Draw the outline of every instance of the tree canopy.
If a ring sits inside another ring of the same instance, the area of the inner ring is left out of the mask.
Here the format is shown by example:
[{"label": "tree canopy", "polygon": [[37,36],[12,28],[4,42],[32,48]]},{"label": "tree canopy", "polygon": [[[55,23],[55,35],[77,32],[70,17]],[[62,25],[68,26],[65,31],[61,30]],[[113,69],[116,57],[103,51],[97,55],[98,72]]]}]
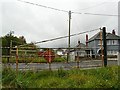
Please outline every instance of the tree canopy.
[{"label": "tree canopy", "polygon": [[[15,36],[10,33],[11,34],[8,34],[4,36],[0,37],[0,41],[2,42],[2,47],[10,47],[14,47],[19,45],[26,44],[26,40],[25,40],[24,36],[19,37]],[[5,49],[3,48],[2,51],[2,55],[9,55],[9,49]]]}]

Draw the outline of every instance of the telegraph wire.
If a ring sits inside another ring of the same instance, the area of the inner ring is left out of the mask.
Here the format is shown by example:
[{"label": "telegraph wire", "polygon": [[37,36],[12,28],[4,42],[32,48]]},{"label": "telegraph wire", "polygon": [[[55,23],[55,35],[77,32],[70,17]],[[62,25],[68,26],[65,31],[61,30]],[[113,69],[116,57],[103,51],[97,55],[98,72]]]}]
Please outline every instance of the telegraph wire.
[{"label": "telegraph wire", "polygon": [[77,14],[81,14],[83,13],[77,12],[72,12],[70,13]]},{"label": "telegraph wire", "polygon": [[[64,12],[69,13],[69,11],[55,8],[43,5],[30,2],[21,0],[18,0],[18,1],[30,4],[42,7],[54,10]],[[72,11],[71,13],[76,14],[80,14],[93,15],[106,16],[120,16],[120,15],[116,15],[104,14],[98,14],[90,13],[86,13],[76,12]],[[102,4],[102,3],[101,2],[101,4]],[[87,9],[87,8],[86,7],[86,9]]]},{"label": "telegraph wire", "polygon": [[116,15],[104,14],[97,14],[89,13],[85,13],[83,14],[91,15],[95,15],[106,16],[120,16],[120,15]]},{"label": "telegraph wire", "polygon": [[101,14],[89,13],[83,13],[77,12],[73,12],[71,13],[79,14],[83,14],[90,15],[103,16],[110,16],[119,17],[120,15],[116,15],[108,14]]},{"label": "telegraph wire", "polygon": [[[37,42],[36,42],[32,44],[37,44],[46,42],[53,41],[65,38],[70,37],[66,35],[67,36],[61,36],[56,38],[45,40]],[[100,30],[100,28],[96,28],[98,29],[95,29],[87,31],[74,34],[70,35],[71,36],[75,36],[86,33],[95,31]],[[23,46],[28,45],[33,43],[29,43],[28,44],[20,45],[18,46]]]},{"label": "telegraph wire", "polygon": [[[66,35],[66,36],[59,37],[55,38],[42,41],[38,42],[33,43],[35,44],[42,43],[50,41],[52,41],[65,38],[70,37]],[[89,32],[91,32],[96,31],[101,29],[99,28],[96,29],[87,31],[74,34],[73,34],[69,36],[75,36]]]},{"label": "telegraph wire", "polygon": [[66,12],[68,13],[69,11],[64,10],[51,7],[43,5],[30,2],[21,0],[18,0],[18,1],[30,4],[42,7],[50,9],[59,11]]}]

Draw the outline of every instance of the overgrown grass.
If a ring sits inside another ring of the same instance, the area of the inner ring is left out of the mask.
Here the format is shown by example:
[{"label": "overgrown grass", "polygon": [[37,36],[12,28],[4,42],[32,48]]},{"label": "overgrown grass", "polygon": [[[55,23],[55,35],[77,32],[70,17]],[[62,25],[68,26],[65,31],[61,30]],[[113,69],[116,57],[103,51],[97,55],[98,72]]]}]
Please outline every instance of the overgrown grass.
[{"label": "overgrown grass", "polygon": [[[70,70],[66,71],[61,68],[55,71],[51,71],[47,70],[37,72],[31,71],[19,71],[16,75],[16,72],[10,68],[4,68],[2,72],[3,75],[2,80],[2,84],[3,88],[22,88],[118,88],[120,85],[120,83],[118,79],[118,71],[118,66],[112,66],[110,67],[94,69],[85,70],[75,69]],[[120,69],[120,66],[119,67]]]},{"label": "overgrown grass", "polygon": [[[2,64],[0,64],[0,90],[2,87]],[[0,59],[1,59],[1,58],[0,57]]]},{"label": "overgrown grass", "polygon": [[[31,63],[29,62],[36,63],[46,63],[47,61],[43,58],[45,57],[23,57],[25,58],[21,58],[17,59],[20,60],[17,62],[22,63]],[[65,58],[61,57],[55,57],[53,61],[51,62],[65,62],[67,60]],[[15,57],[11,57],[9,61],[11,63],[15,63],[16,62],[16,58]],[[8,63],[7,58],[2,58],[2,63]]]}]

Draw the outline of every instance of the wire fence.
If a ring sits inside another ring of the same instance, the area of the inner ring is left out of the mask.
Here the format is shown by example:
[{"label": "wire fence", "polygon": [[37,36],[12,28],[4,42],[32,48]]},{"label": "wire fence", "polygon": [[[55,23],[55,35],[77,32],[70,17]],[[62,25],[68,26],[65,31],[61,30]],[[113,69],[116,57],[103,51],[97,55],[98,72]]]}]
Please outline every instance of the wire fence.
[{"label": "wire fence", "polygon": [[[95,54],[93,53],[93,49],[97,49],[95,48],[80,47],[68,48],[42,48],[24,47],[11,47],[13,48],[7,47],[3,47],[2,49],[6,50],[10,49],[10,55],[2,55],[2,61],[3,65],[7,65],[9,64],[13,69],[20,70],[42,70],[47,69],[51,70],[52,69],[56,69],[63,68],[67,70],[74,68],[89,68],[102,67],[104,62],[103,62],[102,58],[102,54],[101,53]],[[113,60],[113,63],[111,60],[110,64],[112,65],[117,64],[115,60]],[[111,59],[113,59],[117,58],[117,56],[111,56]]]}]

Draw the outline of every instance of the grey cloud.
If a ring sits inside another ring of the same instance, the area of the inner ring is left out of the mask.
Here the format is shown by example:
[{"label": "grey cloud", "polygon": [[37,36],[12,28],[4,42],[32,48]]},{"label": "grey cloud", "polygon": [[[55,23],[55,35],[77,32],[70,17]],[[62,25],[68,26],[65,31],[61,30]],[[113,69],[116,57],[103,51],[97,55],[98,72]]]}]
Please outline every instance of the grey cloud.
[{"label": "grey cloud", "polygon": [[[47,9],[41,8],[38,7],[16,2],[6,3],[6,2],[2,4],[2,33],[3,31],[2,35],[3,35],[7,34],[10,30],[14,30],[15,31],[15,35],[22,35],[26,37],[27,42],[36,41],[41,41],[46,39],[50,39],[56,37],[68,35],[68,14],[66,13],[56,11]],[[111,31],[113,28],[117,30],[117,21],[116,17],[97,16],[87,15],[84,14],[80,15],[72,14],[71,27],[71,34],[81,32],[98,28],[105,25],[106,26],[108,27],[108,32],[112,32]],[[116,3],[114,4],[111,3],[108,5],[105,4],[101,6],[104,8],[100,8],[100,6],[96,8],[89,9],[87,12],[96,13],[102,13],[117,14],[116,8],[115,6],[115,10],[113,10],[113,6],[117,4]],[[65,6],[68,11],[69,6],[71,10],[80,11],[80,9],[94,5],[90,2],[88,3],[84,2],[84,4],[80,2],[74,2],[73,4],[69,5],[64,4],[62,8],[62,5],[61,7],[63,10]],[[63,46],[67,47],[68,39],[67,37],[66,39],[56,40],[58,41],[49,42],[41,44],[37,44],[40,45],[42,47],[63,47]],[[78,40],[79,40],[80,38],[81,42],[85,43],[85,34],[77,36],[71,38],[71,46],[75,46],[76,45]],[[88,33],[90,38],[96,32],[91,32],[93,33]],[[82,12],[86,12],[87,11],[82,11]]]}]

